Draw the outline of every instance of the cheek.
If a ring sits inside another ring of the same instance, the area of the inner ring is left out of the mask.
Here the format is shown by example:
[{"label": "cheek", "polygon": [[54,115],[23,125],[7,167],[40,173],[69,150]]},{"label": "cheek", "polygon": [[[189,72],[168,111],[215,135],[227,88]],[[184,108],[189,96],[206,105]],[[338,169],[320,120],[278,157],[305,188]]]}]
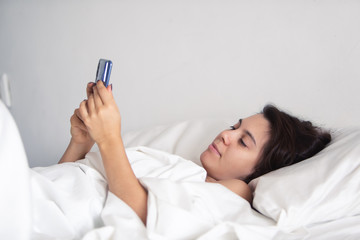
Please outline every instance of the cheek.
[{"label": "cheek", "polygon": [[232,152],[234,153],[229,154],[227,161],[227,168],[231,176],[235,178],[244,178],[251,174],[253,170],[256,165],[258,157],[257,154],[256,154],[249,152],[240,152],[242,153],[236,152]]}]

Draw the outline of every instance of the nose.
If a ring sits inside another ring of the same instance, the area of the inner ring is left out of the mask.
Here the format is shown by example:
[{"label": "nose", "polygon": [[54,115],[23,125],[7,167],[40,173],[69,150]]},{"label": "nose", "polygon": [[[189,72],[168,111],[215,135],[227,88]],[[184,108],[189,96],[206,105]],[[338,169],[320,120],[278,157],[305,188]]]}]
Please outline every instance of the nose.
[{"label": "nose", "polygon": [[233,135],[233,131],[226,130],[224,131],[220,134],[220,136],[221,138],[224,144],[224,145],[228,145],[230,144],[234,134]]}]

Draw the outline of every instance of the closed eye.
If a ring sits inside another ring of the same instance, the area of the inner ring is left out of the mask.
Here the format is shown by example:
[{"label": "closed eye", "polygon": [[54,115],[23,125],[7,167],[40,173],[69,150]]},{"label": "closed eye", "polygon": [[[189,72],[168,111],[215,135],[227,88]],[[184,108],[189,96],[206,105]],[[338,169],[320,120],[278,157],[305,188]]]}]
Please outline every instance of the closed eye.
[{"label": "closed eye", "polygon": [[241,143],[244,147],[248,147],[247,146],[241,137],[240,141],[240,145]]}]

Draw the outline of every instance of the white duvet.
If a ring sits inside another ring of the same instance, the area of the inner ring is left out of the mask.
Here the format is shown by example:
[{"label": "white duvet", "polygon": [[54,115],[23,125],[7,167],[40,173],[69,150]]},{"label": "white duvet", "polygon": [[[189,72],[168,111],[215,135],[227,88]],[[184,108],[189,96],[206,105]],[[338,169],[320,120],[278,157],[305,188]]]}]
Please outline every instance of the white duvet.
[{"label": "white duvet", "polygon": [[104,172],[98,152],[89,153],[84,160],[42,168],[30,169],[18,130],[14,121],[4,105],[0,101],[0,239],[83,239],[87,240],[100,239],[254,239],[325,239],[329,240],[346,239],[360,239],[360,128],[349,128],[337,131],[330,146],[312,158],[295,165],[272,172],[252,181],[250,185],[254,190],[253,209],[246,201],[219,184],[204,182],[205,171],[197,164],[166,152],[172,152],[193,160],[199,153],[195,149],[200,149],[208,143],[216,132],[227,125],[220,122],[191,121],[154,129],[126,134],[124,139],[128,147],[142,145],[164,150],[164,152],[145,147],[128,148],[127,152],[135,172],[149,192],[147,228],[127,205],[108,191]]},{"label": "white duvet", "polygon": [[69,239],[194,239],[211,239],[215,236],[219,239],[224,232],[229,233],[228,228],[233,229],[234,236],[248,236],[250,232],[258,239],[276,234],[276,229],[273,221],[269,220],[252,210],[248,202],[219,184],[205,182],[206,173],[203,168],[192,162],[175,155],[144,147],[127,149],[127,154],[135,173],[142,183],[148,190],[148,215],[146,228],[134,212],[123,202],[107,190],[106,177],[102,164],[100,154],[95,152],[87,154],[85,159],[72,163],[66,163],[43,168],[33,168],[30,172],[31,185],[33,202],[33,239],[50,239],[54,238]]}]

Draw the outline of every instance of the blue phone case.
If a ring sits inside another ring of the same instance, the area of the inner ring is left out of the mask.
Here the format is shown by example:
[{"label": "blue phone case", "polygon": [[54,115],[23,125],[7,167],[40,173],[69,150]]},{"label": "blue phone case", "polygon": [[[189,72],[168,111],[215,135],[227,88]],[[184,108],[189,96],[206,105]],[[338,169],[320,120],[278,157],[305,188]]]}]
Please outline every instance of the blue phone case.
[{"label": "blue phone case", "polygon": [[104,59],[100,59],[98,65],[96,77],[95,82],[99,81],[99,80],[103,81],[105,86],[107,87],[109,84],[110,77],[112,66],[112,61]]}]

